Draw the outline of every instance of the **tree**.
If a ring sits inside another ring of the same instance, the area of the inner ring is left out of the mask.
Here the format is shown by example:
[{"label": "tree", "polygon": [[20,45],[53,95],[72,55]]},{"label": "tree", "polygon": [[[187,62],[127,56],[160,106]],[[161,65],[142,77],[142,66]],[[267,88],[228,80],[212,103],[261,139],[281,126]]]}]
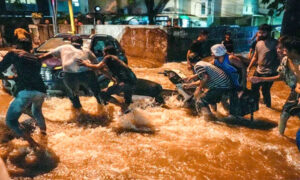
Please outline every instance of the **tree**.
[{"label": "tree", "polygon": [[273,16],[274,14],[277,16],[281,14],[284,10],[284,13],[282,23],[281,35],[297,36],[300,37],[300,0],[262,0],[262,3],[269,4],[268,7],[269,11],[269,15]]},{"label": "tree", "polygon": [[158,4],[155,7],[155,3],[154,0],[145,0],[145,4],[147,8],[147,12],[149,20],[149,24],[155,24],[155,20],[154,19],[157,14],[162,11],[164,7],[165,7],[169,0],[160,0]]}]

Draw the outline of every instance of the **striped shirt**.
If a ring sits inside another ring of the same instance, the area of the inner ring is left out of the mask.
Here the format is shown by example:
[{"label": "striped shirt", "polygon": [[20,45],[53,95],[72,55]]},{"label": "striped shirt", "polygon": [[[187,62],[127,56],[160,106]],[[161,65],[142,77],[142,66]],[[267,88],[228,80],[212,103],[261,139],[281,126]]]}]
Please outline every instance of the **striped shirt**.
[{"label": "striped shirt", "polygon": [[201,61],[199,61],[194,67],[194,69],[200,80],[202,80],[204,76],[202,75],[206,74],[208,75],[208,79],[206,83],[206,87],[209,89],[216,89],[221,88],[228,89],[232,88],[232,84],[230,78],[225,73],[225,72],[213,65],[207,62]]}]

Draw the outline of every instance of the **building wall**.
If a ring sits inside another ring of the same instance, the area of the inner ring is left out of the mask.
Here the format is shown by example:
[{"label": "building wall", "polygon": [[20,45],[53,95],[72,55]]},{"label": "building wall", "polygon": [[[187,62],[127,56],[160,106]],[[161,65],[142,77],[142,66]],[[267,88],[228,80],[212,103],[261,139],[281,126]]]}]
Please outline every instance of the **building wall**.
[{"label": "building wall", "polygon": [[244,0],[222,0],[221,7],[221,17],[238,17],[242,16],[243,10]]},{"label": "building wall", "polygon": [[243,14],[246,15],[250,15],[257,14],[259,9],[259,3],[258,1],[260,0],[244,0]]}]

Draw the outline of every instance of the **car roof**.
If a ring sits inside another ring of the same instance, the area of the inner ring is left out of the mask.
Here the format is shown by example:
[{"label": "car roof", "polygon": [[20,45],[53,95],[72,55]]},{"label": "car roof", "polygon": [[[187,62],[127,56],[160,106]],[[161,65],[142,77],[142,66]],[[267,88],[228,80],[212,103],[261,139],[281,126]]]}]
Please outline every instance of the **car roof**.
[{"label": "car roof", "polygon": [[69,33],[58,33],[60,34],[56,34],[54,37],[64,38],[68,38],[72,36],[78,36],[84,39],[91,39],[95,37],[98,37],[109,38],[116,39],[112,37],[112,36],[104,34],[94,34],[90,35],[86,34],[75,34],[73,35]]}]

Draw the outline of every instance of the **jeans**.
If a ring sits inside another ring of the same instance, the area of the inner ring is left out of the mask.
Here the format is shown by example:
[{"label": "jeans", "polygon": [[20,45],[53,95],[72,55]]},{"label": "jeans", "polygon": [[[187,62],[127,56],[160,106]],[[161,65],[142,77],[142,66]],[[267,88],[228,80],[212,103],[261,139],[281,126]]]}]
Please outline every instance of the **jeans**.
[{"label": "jeans", "polygon": [[105,93],[105,100],[108,101],[111,96],[111,95],[115,94],[119,94],[118,95],[122,92],[124,93],[125,104],[129,105],[132,101],[132,97],[133,91],[135,87],[135,85],[134,84],[130,84],[121,82],[121,83],[114,85],[108,88]]},{"label": "jeans", "polygon": [[97,100],[98,103],[101,104],[103,103],[102,96],[100,90],[99,84],[98,84],[96,75],[94,71],[85,71],[87,72],[71,73],[65,72],[63,81],[67,89],[68,96],[72,103],[73,107],[77,109],[82,107],[81,103],[80,102],[79,97],[77,92],[79,91],[80,87],[84,87],[85,89],[90,90],[93,92],[94,96]]},{"label": "jeans", "polygon": [[23,134],[22,130],[20,129],[18,120],[19,118],[30,105],[33,117],[37,122],[37,124],[40,128],[40,129],[45,131],[46,127],[44,117],[42,113],[42,105],[44,101],[45,94],[41,92],[33,90],[21,90],[17,95],[11,102],[6,115],[6,125],[16,133],[17,135],[22,136]]},{"label": "jeans", "polygon": [[[270,90],[273,84],[273,82],[259,82],[261,83],[251,84],[251,89],[255,98],[255,102],[257,102],[257,107],[259,107],[259,103],[260,93],[259,91],[261,86],[262,90],[262,94],[263,94],[264,105],[265,103],[267,107],[271,107],[271,97]],[[261,77],[271,77],[277,75],[275,74],[259,74],[257,71],[256,73],[255,71],[254,76]]]}]

